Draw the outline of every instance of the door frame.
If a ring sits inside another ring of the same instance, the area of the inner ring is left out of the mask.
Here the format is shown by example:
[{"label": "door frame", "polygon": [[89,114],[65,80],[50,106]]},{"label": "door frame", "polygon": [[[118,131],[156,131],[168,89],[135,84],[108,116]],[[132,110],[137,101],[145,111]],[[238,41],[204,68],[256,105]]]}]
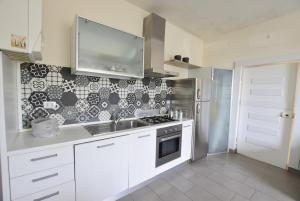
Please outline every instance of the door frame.
[{"label": "door frame", "polygon": [[[243,80],[244,68],[255,67],[263,65],[269,65],[281,63],[300,63],[300,54],[294,54],[292,55],[287,55],[275,57],[261,58],[257,58],[242,60],[238,60],[234,62],[234,72],[232,92],[231,106],[230,119],[229,137],[228,146],[228,151],[237,153],[238,133],[239,128],[240,110],[240,105],[242,92]],[[290,138],[291,140],[292,128],[290,134]],[[291,151],[289,146],[289,153]],[[288,160],[287,163],[288,165]]]}]

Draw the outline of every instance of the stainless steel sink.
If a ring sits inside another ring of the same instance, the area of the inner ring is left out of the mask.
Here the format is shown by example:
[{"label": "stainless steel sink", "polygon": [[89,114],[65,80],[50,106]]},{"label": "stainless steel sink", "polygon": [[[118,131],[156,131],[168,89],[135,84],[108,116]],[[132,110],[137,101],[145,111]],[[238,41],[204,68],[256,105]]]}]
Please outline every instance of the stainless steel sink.
[{"label": "stainless steel sink", "polygon": [[125,121],[120,121],[116,124],[113,122],[98,124],[88,125],[83,127],[92,135],[96,135],[107,134],[111,132],[126,130],[139,127],[148,126],[149,124],[140,120],[123,120]]}]

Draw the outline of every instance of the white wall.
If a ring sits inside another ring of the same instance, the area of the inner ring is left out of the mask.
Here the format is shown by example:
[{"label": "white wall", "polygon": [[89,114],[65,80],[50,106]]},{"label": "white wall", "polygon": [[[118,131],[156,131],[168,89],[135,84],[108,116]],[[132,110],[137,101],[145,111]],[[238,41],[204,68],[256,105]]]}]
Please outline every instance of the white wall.
[{"label": "white wall", "polygon": [[295,114],[295,118],[293,121],[292,131],[291,134],[290,149],[289,166],[296,169],[300,169],[300,69],[300,63],[298,66],[297,78],[297,82],[295,96],[294,112],[296,115]]},{"label": "white wall", "polygon": [[[293,122],[291,131],[289,157],[288,166],[300,170],[300,122],[300,91],[300,64],[298,64],[297,79],[297,83],[296,87],[295,96],[294,108],[295,118]],[[237,129],[239,118],[238,120],[239,110],[238,106],[240,101],[241,88],[242,70],[242,66],[246,66],[246,63],[238,63],[234,69],[234,75],[232,93],[231,119],[229,131],[229,149],[233,149],[233,150],[237,148],[236,144],[236,140],[238,136]],[[270,59],[264,59],[256,61],[259,63],[269,63],[268,60]],[[286,60],[280,60],[283,62],[288,62],[290,58],[286,58]],[[298,54],[298,58],[300,58],[300,54]],[[253,60],[253,66],[255,63]]]},{"label": "white wall", "polygon": [[[149,14],[148,12],[129,3],[123,0],[44,0],[43,11],[43,30],[44,40],[43,59],[41,63],[64,66],[70,66],[70,29],[76,14],[112,27],[140,36],[142,36],[143,28],[143,18]],[[166,25],[165,46],[165,59],[167,60],[177,54],[191,57],[191,61],[198,65],[202,64],[203,46],[203,41],[199,38],[174,25],[167,21]],[[181,69],[176,69],[185,76],[187,72]]]},{"label": "white wall", "polygon": [[[292,54],[298,56],[300,51],[300,26],[298,26],[300,17],[300,11],[298,11],[288,15],[268,21],[255,25],[221,36],[210,41],[205,41],[204,46],[204,52],[203,61],[204,65],[222,68],[231,68],[234,66],[234,62],[243,63],[254,60],[260,61],[275,58],[279,61],[283,58],[292,58]],[[237,123],[235,117],[238,113],[237,109],[240,78],[239,66],[236,66],[235,73],[235,78],[233,84],[233,106],[231,112],[232,118],[230,126],[229,144],[229,148],[235,149],[236,129]],[[289,165],[294,168],[298,168],[298,166],[300,155],[300,125],[295,123],[293,127],[291,142],[291,149]],[[300,100],[297,98],[295,110],[296,114],[300,113]],[[300,96],[300,76],[298,76],[298,80],[297,93],[296,97]],[[300,121],[296,116],[295,122]]]},{"label": "white wall", "polygon": [[3,200],[9,200],[9,184],[8,167],[7,154],[6,156],[7,148],[7,144],[10,140],[16,136],[18,129],[18,102],[16,94],[17,90],[17,75],[16,71],[18,62],[10,60],[4,55],[0,51],[0,87],[1,85],[0,92],[0,137],[1,141],[0,142],[1,170],[2,188],[3,192],[2,197],[3,195]]},{"label": "white wall", "polygon": [[300,28],[299,23],[300,15],[300,11],[275,19],[230,33],[216,38],[212,41],[205,41],[204,48],[204,65],[211,66],[215,66],[228,68],[232,67],[234,61],[247,59],[279,56],[292,54],[296,54],[300,52]]}]

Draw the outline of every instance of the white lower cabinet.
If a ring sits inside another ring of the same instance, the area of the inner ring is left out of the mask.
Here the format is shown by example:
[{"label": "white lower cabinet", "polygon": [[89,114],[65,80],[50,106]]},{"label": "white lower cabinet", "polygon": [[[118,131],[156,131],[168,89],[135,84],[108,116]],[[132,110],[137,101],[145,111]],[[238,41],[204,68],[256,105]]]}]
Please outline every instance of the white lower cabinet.
[{"label": "white lower cabinet", "polygon": [[130,144],[129,171],[129,187],[133,187],[149,179],[153,176],[154,176],[155,166],[156,141],[156,134],[155,130],[149,130],[151,131],[142,132],[134,134],[130,136]]},{"label": "white lower cabinet", "polygon": [[110,139],[77,145],[75,147],[75,169],[76,191],[76,201],[101,201],[128,189],[128,142],[129,136],[124,136],[122,137],[112,138]]},{"label": "white lower cabinet", "polygon": [[51,188],[37,193],[32,194],[28,196],[15,200],[16,201],[75,201],[75,183],[73,180],[72,182],[66,183],[62,185]]},{"label": "white lower cabinet", "polygon": [[65,166],[54,168],[48,170],[37,172],[32,174],[19,177],[11,179],[10,181],[11,189],[11,194],[12,200],[19,198],[23,196],[43,190],[74,180],[74,166],[75,165],[71,164]]},{"label": "white lower cabinet", "polygon": [[186,121],[188,122],[183,122],[182,129],[182,150],[181,155],[182,161],[185,161],[191,159],[192,144],[193,126],[193,122],[191,121]]},{"label": "white lower cabinet", "polygon": [[10,188],[10,200],[17,201],[45,201],[43,200],[52,201],[75,201],[74,163],[74,159],[73,146],[67,146],[65,147],[47,149],[9,156]]},{"label": "white lower cabinet", "polygon": [[[75,152],[72,151],[71,147],[59,148],[52,150],[46,150],[9,157],[10,164],[15,167],[10,167],[10,180],[11,200],[18,201],[76,201],[94,201],[113,200],[129,192],[129,189],[138,185],[150,179],[156,175],[177,165],[191,158],[191,152],[193,129],[193,121],[183,121],[182,138],[181,157],[158,168],[155,167],[156,153],[156,130],[144,130],[128,135],[103,140],[84,143],[75,145]],[[75,180],[76,184],[74,188],[74,154],[75,153]],[[24,169],[20,168],[22,164],[30,167],[24,167]],[[63,165],[65,163],[69,164]]]}]

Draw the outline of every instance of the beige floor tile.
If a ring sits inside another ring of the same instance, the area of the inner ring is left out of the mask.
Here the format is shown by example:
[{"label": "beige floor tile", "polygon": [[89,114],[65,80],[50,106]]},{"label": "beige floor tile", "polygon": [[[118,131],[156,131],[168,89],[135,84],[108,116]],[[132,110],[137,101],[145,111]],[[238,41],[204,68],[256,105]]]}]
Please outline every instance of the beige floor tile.
[{"label": "beige floor tile", "polygon": [[161,201],[159,197],[154,192],[149,189],[151,188],[145,187],[143,188],[142,188],[132,193],[131,196],[132,197],[134,201]]},{"label": "beige floor tile", "polygon": [[152,191],[159,195],[160,195],[166,192],[173,187],[172,186],[172,185],[168,183],[165,179],[161,178],[158,179],[150,183],[148,186]]},{"label": "beige floor tile", "polygon": [[233,191],[242,196],[245,198],[250,199],[252,195],[253,195],[255,191],[254,188],[251,187],[247,185],[236,181],[230,178],[219,173],[216,173],[208,177],[211,179],[217,183],[218,183]]},{"label": "beige floor tile", "polygon": [[220,201],[220,200],[216,198],[216,197],[205,190],[204,190],[199,186],[194,186],[192,189],[187,192],[186,193],[186,194],[191,200],[196,201]]},{"label": "beige floor tile", "polygon": [[234,196],[234,198],[230,201],[248,201],[250,200],[246,199],[245,198],[238,195]]},{"label": "beige floor tile", "polygon": [[197,176],[189,180],[193,181],[192,182],[200,186],[205,190],[217,197],[219,199],[223,201],[230,201],[233,197],[235,193],[224,186],[215,182],[211,180],[206,177],[201,176]]},{"label": "beige floor tile", "polygon": [[280,201],[278,200],[277,200],[261,192],[258,191],[257,190],[251,199],[251,201]]},{"label": "beige floor tile", "polygon": [[185,194],[177,190],[176,188],[172,187],[172,188],[165,192],[159,196],[161,200],[166,201],[191,201]]},{"label": "beige floor tile", "polygon": [[146,187],[142,188],[123,198],[119,201],[205,201],[292,201],[300,201],[300,177],[289,173],[284,170],[269,165],[237,154],[221,154],[214,156],[210,156],[203,160],[195,162],[191,164],[186,163],[164,173],[157,179],[153,181]]}]

